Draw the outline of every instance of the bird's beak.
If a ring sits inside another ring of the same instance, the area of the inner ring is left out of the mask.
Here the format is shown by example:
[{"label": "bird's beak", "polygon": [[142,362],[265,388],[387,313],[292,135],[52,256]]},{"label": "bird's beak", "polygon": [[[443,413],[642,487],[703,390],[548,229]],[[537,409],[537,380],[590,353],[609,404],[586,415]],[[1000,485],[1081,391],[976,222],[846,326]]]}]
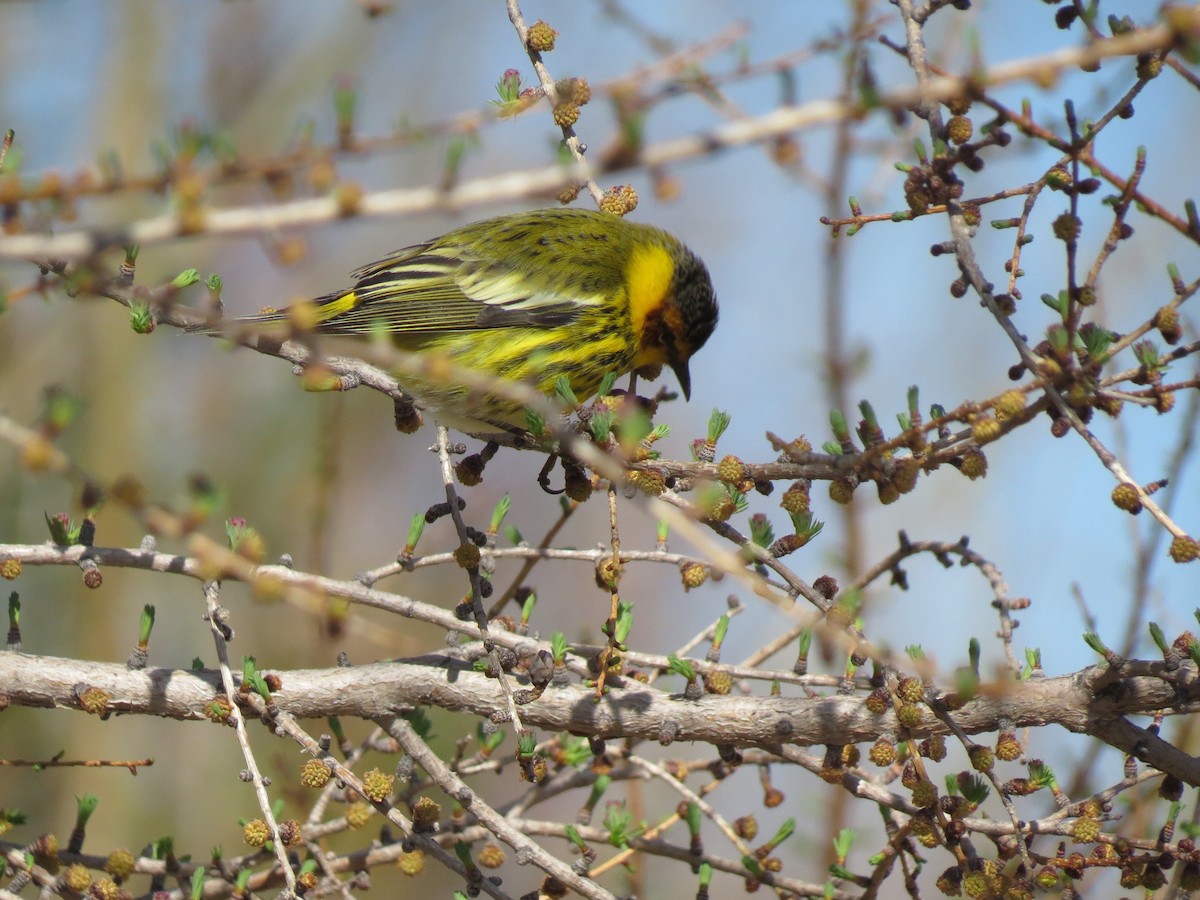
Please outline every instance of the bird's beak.
[{"label": "bird's beak", "polygon": [[679,361],[668,364],[675,373],[685,400],[690,400],[690,393],[691,385],[689,368],[686,361]]}]

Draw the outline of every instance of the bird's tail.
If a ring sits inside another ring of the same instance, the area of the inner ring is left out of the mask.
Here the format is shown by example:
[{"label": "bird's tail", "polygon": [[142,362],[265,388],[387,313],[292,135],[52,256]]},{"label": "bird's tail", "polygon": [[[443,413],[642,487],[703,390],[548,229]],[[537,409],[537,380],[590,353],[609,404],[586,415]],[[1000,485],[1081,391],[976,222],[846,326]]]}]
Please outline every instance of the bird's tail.
[{"label": "bird's tail", "polygon": [[257,314],[239,317],[219,318],[193,324],[185,327],[185,332],[214,336],[223,336],[235,339],[267,335],[282,339],[299,334],[311,332],[335,315],[346,304],[348,296],[352,297],[352,292],[341,292],[326,295],[279,309],[267,307]]}]

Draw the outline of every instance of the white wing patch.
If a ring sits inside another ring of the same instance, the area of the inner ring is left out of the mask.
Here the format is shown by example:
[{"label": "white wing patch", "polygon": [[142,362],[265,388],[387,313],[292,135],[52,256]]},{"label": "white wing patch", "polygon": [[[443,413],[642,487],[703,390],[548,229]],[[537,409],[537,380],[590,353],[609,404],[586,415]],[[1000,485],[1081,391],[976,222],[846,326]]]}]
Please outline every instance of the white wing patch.
[{"label": "white wing patch", "polygon": [[543,311],[564,312],[571,309],[599,306],[605,298],[599,294],[567,296],[552,290],[530,291],[527,278],[518,272],[505,272],[493,268],[489,269],[460,272],[455,281],[466,296],[498,310],[511,311],[521,311],[533,314]]}]

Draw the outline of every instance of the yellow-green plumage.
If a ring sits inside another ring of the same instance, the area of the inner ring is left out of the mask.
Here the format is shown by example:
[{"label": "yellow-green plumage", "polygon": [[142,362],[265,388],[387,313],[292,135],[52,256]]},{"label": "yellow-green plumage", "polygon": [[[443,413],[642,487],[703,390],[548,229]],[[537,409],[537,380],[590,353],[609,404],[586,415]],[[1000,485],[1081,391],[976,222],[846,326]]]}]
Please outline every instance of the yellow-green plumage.
[{"label": "yellow-green plumage", "polygon": [[[497,217],[463,226],[435,239],[401,250],[354,272],[355,286],[314,300],[303,318],[288,310],[238,321],[249,323],[310,320],[313,333],[369,336],[384,333],[403,351],[445,355],[454,365],[496,378],[526,383],[549,395],[564,374],[581,401],[595,393],[605,375],[666,365],[676,370],[685,394],[689,393],[688,359],[707,340],[717,321],[716,301],[704,264],[671,234],[603,212],[571,209],[548,209]],[[524,427],[524,408],[510,399],[430,377],[401,374],[401,385],[445,420],[474,433]]]}]

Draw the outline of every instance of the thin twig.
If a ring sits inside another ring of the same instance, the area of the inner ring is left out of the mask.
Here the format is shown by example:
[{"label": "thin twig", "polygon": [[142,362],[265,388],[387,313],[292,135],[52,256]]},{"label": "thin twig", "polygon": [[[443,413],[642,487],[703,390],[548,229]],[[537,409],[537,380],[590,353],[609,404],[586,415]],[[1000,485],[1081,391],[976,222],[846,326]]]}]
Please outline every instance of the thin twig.
[{"label": "thin twig", "polygon": [[272,804],[248,738],[245,723],[229,663],[227,641],[221,624],[225,614],[218,601],[220,589],[218,582],[210,581],[203,586],[207,615],[217,654],[221,682],[224,688],[226,699],[230,706],[229,718],[235,728],[235,733],[245,761],[261,812],[270,832],[274,852],[287,887],[294,894],[296,890],[296,878],[288,859],[285,845],[280,835],[278,824],[272,811]]}]

